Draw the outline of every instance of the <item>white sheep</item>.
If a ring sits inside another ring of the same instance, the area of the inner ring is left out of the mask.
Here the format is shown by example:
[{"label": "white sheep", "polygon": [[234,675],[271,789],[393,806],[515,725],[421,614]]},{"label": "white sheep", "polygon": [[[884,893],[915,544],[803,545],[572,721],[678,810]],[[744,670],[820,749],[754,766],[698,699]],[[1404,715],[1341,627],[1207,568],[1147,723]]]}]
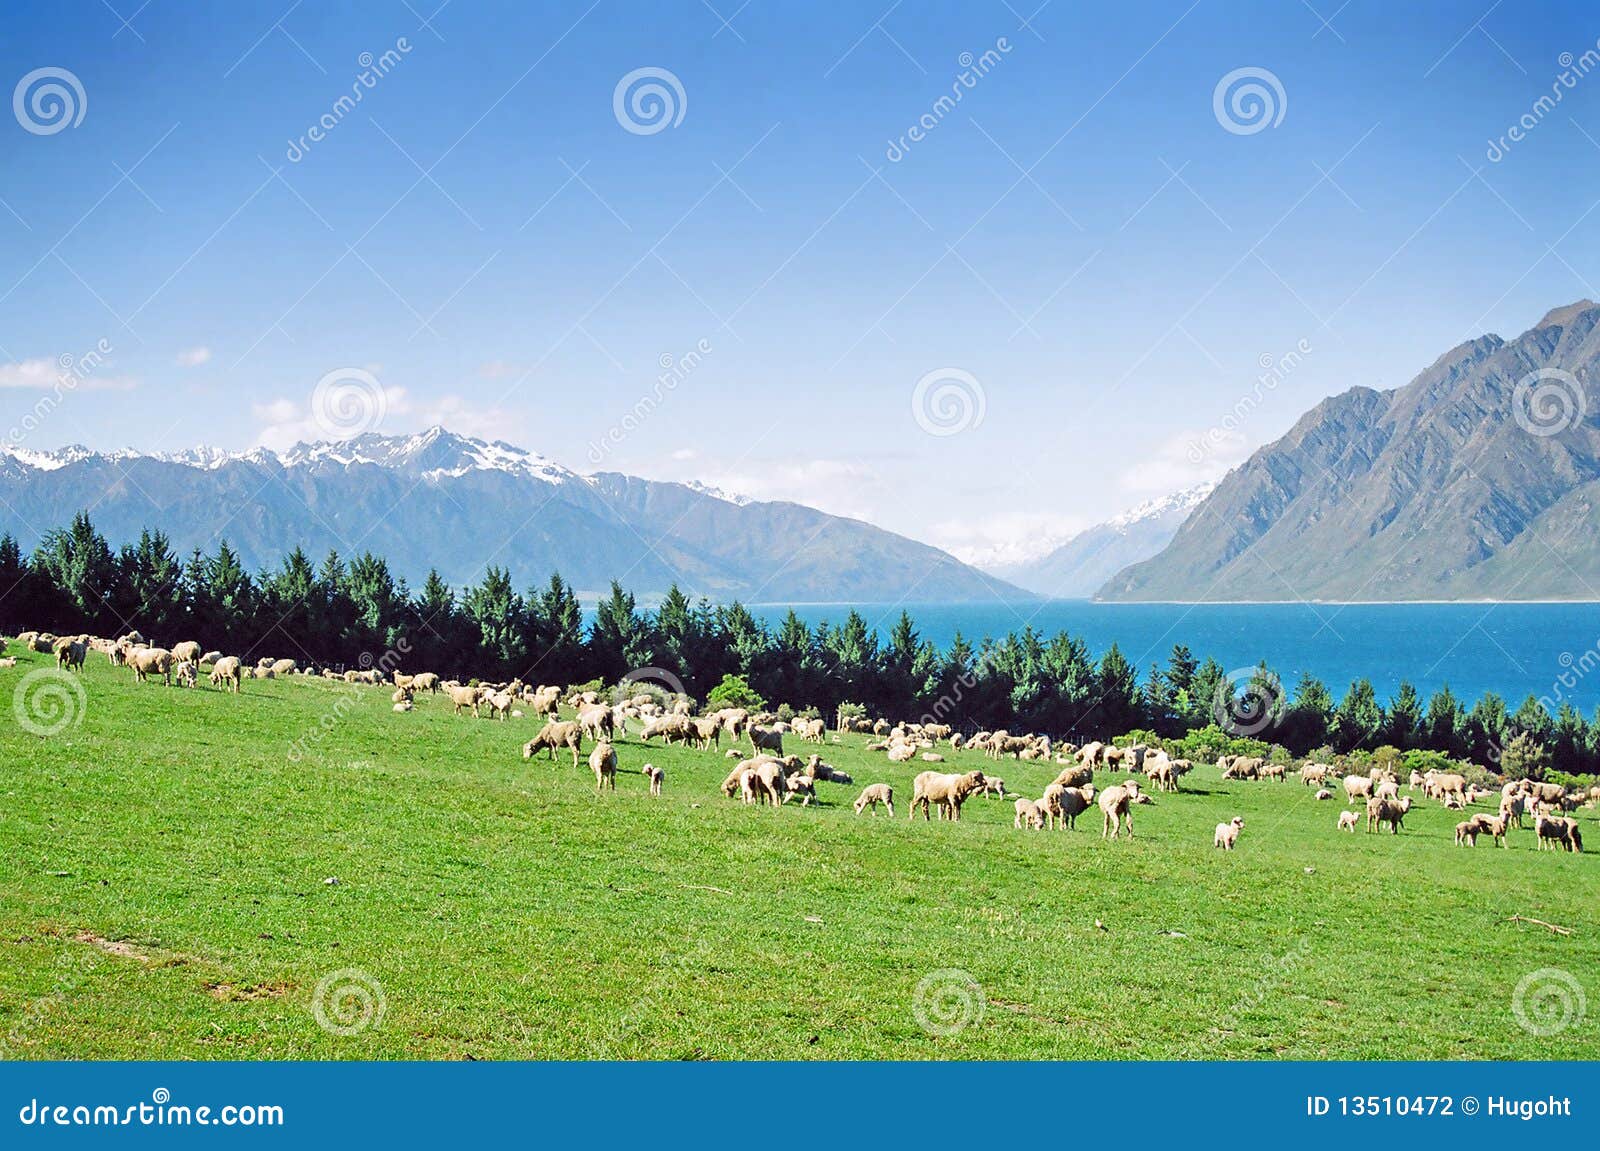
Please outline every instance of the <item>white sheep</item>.
[{"label": "white sheep", "polygon": [[1338,815],[1338,829],[1355,833],[1360,821],[1360,815],[1355,811],[1346,809]]},{"label": "white sheep", "polygon": [[1221,848],[1227,851],[1232,851],[1244,824],[1243,817],[1235,816],[1229,822],[1216,825],[1214,837],[1214,847]]},{"label": "white sheep", "polygon": [[854,803],[855,814],[859,816],[865,810],[870,808],[875,817],[879,803],[883,805],[892,819],[894,815],[893,800],[893,790],[890,784],[879,783],[866,786]]},{"label": "white sheep", "polygon": [[661,796],[664,774],[664,770],[650,763],[646,763],[641,768],[641,773],[647,778],[649,786],[649,794],[653,796]]}]

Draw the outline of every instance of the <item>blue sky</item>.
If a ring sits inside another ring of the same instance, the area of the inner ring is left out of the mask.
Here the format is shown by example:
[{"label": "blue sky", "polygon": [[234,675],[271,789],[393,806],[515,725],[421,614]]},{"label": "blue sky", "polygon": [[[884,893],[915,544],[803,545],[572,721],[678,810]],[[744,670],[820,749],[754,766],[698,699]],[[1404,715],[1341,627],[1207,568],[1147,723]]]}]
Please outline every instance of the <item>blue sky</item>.
[{"label": "blue sky", "polygon": [[[384,389],[383,432],[433,424],[529,446],[568,466],[708,482],[860,516],[973,557],[1027,551],[1154,495],[1221,473],[1325,396],[1355,385],[1397,387],[1455,343],[1488,330],[1512,336],[1599,281],[1600,74],[1578,76],[1552,110],[1532,109],[1600,38],[1594,7],[1572,4],[1117,3],[700,3],[235,3],[93,2],[8,4],[0,77],[10,87],[40,67],[68,70],[82,88],[82,119],[53,131],[0,122],[0,424],[11,427],[49,384],[49,362],[108,343],[112,353],[29,437],[26,447],[280,446],[317,433],[311,395],[327,372],[360,367]],[[654,132],[628,131],[613,105],[619,80],[642,67],[668,71],[682,90],[680,118]],[[1266,126],[1216,112],[1218,81],[1241,68],[1270,73]],[[682,383],[661,391],[661,364],[707,347]],[[918,418],[912,403],[920,393],[982,400]],[[1535,124],[1491,161],[1490,145],[1527,114]],[[664,398],[617,438],[606,434],[655,392]],[[359,105],[335,110],[367,70]],[[1261,364],[1291,362],[1265,389]],[[891,147],[926,116],[922,139]],[[362,64],[391,52],[380,78]]]}]

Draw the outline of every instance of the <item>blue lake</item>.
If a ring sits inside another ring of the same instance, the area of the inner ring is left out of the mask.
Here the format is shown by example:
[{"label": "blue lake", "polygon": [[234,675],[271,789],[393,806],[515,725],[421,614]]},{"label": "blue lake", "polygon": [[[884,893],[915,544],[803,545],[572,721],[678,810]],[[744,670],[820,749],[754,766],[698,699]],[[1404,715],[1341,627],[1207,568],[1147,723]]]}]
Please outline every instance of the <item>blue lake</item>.
[{"label": "blue lake", "polygon": [[[1083,639],[1097,656],[1115,642],[1143,673],[1152,662],[1165,663],[1174,643],[1185,643],[1200,660],[1210,654],[1231,671],[1266,662],[1290,688],[1304,671],[1323,679],[1338,699],[1357,677],[1370,678],[1381,701],[1389,698],[1402,680],[1410,680],[1425,697],[1445,683],[1469,705],[1488,690],[1501,694],[1514,707],[1527,695],[1570,701],[1589,717],[1600,702],[1600,603],[1442,604],[1109,604],[1086,601],[1053,601],[1013,605],[887,604],[854,605],[885,636],[903,609],[910,613],[921,635],[943,648],[959,629],[971,643],[1031,626],[1048,637],[1061,630]],[[810,624],[842,621],[851,605],[795,605],[795,612]],[[785,605],[758,605],[751,612],[776,624],[786,612]]]}]

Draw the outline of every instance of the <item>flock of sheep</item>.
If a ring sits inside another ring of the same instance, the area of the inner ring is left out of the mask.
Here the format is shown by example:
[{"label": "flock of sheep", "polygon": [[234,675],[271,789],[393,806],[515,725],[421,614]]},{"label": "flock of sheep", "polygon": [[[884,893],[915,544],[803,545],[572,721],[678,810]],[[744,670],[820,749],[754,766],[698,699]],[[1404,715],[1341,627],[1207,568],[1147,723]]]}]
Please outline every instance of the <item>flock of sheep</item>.
[{"label": "flock of sheep", "polygon": [[[617,742],[635,723],[641,743],[659,740],[707,751],[748,740],[750,754],[735,746],[723,753],[736,762],[720,787],[724,796],[751,805],[811,804],[821,783],[852,785],[852,777],[822,761],[821,755],[784,755],[784,736],[815,746],[829,742],[824,720],[727,706],[697,716],[689,699],[641,691],[611,703],[594,691],[572,691],[520,682],[464,684],[428,673],[301,669],[294,659],[260,659],[254,666],[191,641],[156,648],[135,630],[114,640],[24,631],[17,639],[30,651],[54,655],[61,670],[82,670],[89,650],[102,652],[114,666],[129,667],[140,684],[158,677],[170,686],[197,687],[202,670],[216,688],[240,693],[244,680],[313,674],[354,684],[393,685],[393,711],[410,712],[421,694],[445,695],[455,712],[506,720],[531,712],[546,722],[523,747],[524,759],[567,752],[577,768],[586,738],[593,745],[587,760],[599,791],[616,790]],[[1134,807],[1156,803],[1143,787],[1176,793],[1193,765],[1156,747],[1056,744],[1046,735],[980,731],[969,738],[946,724],[841,719],[841,731],[872,735],[865,750],[884,754],[889,764],[946,762],[938,748],[1059,765],[1062,770],[1037,799],[1014,798],[1014,829],[1075,828],[1078,815],[1098,805],[1104,838],[1132,837]],[[1367,830],[1399,832],[1418,795],[1459,810],[1497,797],[1497,812],[1471,814],[1454,828],[1456,844],[1473,847],[1481,834],[1505,847],[1509,830],[1531,822],[1537,847],[1582,852],[1582,836],[1572,810],[1600,799],[1600,786],[1587,791],[1527,780],[1507,782],[1499,792],[1477,788],[1459,773],[1411,771],[1404,797],[1397,773],[1381,767],[1342,776],[1332,764],[1308,763],[1297,772],[1302,785],[1317,787],[1316,800],[1332,800],[1339,785],[1350,805],[1364,804]],[[913,779],[909,817],[960,821],[963,804],[974,795],[1007,796],[1005,780],[977,769],[959,774],[925,769]],[[1223,780],[1284,782],[1289,769],[1260,757],[1221,756],[1216,765]],[[894,788],[882,782],[866,785],[853,804],[856,815],[882,807],[894,817]],[[1215,827],[1213,846],[1232,852],[1245,822],[1237,816]],[[664,772],[646,762],[638,769],[653,796],[662,794]],[[1337,816],[1336,829],[1354,832],[1363,820],[1358,810],[1344,810]],[[1133,776],[1097,791],[1096,769]],[[563,704],[575,714],[572,720],[560,719]]]}]

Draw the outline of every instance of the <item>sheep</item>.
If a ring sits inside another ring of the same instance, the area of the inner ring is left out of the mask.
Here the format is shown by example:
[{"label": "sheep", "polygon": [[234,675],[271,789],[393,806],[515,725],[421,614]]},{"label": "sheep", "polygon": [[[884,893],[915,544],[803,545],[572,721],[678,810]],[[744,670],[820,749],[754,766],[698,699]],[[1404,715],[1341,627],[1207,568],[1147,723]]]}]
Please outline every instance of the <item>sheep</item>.
[{"label": "sheep", "polygon": [[1560,817],[1549,817],[1542,815],[1536,815],[1534,822],[1537,849],[1544,850],[1547,844],[1553,850],[1564,848],[1570,852],[1579,853],[1583,851],[1581,834],[1576,820]]},{"label": "sheep", "polygon": [[1499,817],[1507,821],[1508,825],[1521,829],[1525,826],[1524,819],[1527,808],[1526,797],[1520,794],[1502,797],[1499,809]]},{"label": "sheep", "polygon": [[1475,825],[1474,840],[1477,834],[1489,834],[1501,848],[1508,847],[1507,840],[1508,822],[1505,818],[1498,816],[1490,816],[1485,813],[1475,814],[1469,822]]},{"label": "sheep", "polygon": [[198,677],[195,663],[188,661],[182,661],[174,666],[173,674],[179,685],[186,688],[196,688],[198,683]]},{"label": "sheep", "polygon": [[616,788],[617,756],[613,745],[608,741],[603,739],[597,742],[589,757],[589,765],[596,778],[597,794],[608,788],[614,792]]},{"label": "sheep", "polygon": [[157,648],[143,648],[130,653],[129,662],[134,669],[136,682],[145,682],[151,674],[162,675],[167,685],[171,687],[173,659],[170,652]]},{"label": "sheep", "polygon": [[615,719],[609,706],[602,704],[586,706],[577,713],[577,720],[585,735],[595,740],[610,740],[615,734]]},{"label": "sheep", "polygon": [[413,710],[415,706],[411,700],[408,698],[392,704],[392,712],[402,714],[407,713]]},{"label": "sheep", "polygon": [[739,781],[745,804],[769,803],[775,807],[782,803],[782,798],[787,792],[787,782],[781,765],[773,759],[751,760],[740,774]]},{"label": "sheep", "polygon": [[932,763],[941,763],[945,762],[945,756],[931,752],[924,752],[919,757],[921,761]]},{"label": "sheep", "polygon": [[[1079,787],[1063,787],[1056,800],[1059,811],[1055,813],[1063,822],[1063,827],[1074,829],[1077,816],[1094,805],[1096,792],[1092,783]],[[1045,791],[1050,795],[1050,788]]]},{"label": "sheep", "polygon": [[804,771],[814,778],[821,781],[849,785],[853,784],[853,778],[848,774],[821,761],[820,755],[814,754],[809,757]]},{"label": "sheep", "polygon": [[971,793],[983,787],[985,780],[984,772],[975,771],[959,775],[927,771],[916,775],[909,817],[914,820],[918,807],[922,808],[926,821],[931,821],[930,806],[938,805],[942,817],[959,822],[962,805]]},{"label": "sheep", "polygon": [[1353,804],[1359,799],[1371,799],[1373,783],[1369,777],[1351,774],[1344,778],[1343,787],[1347,797],[1347,802]]},{"label": "sheep", "polygon": [[1354,810],[1345,810],[1340,812],[1337,825],[1339,830],[1347,830],[1354,834],[1360,821],[1360,815]]},{"label": "sheep", "polygon": [[701,750],[709,750],[713,746],[720,746],[722,727],[721,721],[714,717],[702,717],[690,720],[697,741]]},{"label": "sheep", "polygon": [[87,652],[87,648],[84,643],[68,639],[64,639],[57,642],[55,649],[58,667],[70,670],[83,670]]},{"label": "sheep", "polygon": [[819,719],[797,719],[794,724],[794,730],[797,737],[804,741],[821,743],[825,741],[826,726],[823,720]]},{"label": "sheep", "polygon": [[1334,793],[1326,788],[1322,788],[1317,791],[1314,796],[1314,800],[1319,801],[1325,801],[1334,799]]},{"label": "sheep", "polygon": [[1373,790],[1373,798],[1384,799],[1398,799],[1400,790],[1398,782],[1393,780],[1382,780],[1375,784]]},{"label": "sheep", "polygon": [[890,763],[901,763],[908,762],[916,756],[916,749],[914,745],[906,742],[892,742],[887,749],[887,756]]},{"label": "sheep", "polygon": [[783,802],[787,803],[791,797],[801,796],[802,806],[809,806],[815,796],[815,782],[813,778],[807,775],[797,774],[787,778]]},{"label": "sheep", "polygon": [[1475,846],[1478,830],[1476,820],[1466,820],[1458,823],[1455,828],[1455,846]]},{"label": "sheep", "polygon": [[766,750],[782,755],[782,733],[770,728],[760,728],[752,726],[748,731],[755,752]]},{"label": "sheep", "polygon": [[1092,783],[1094,772],[1092,767],[1067,767],[1059,773],[1054,782],[1064,787],[1079,787]]},{"label": "sheep", "polygon": [[1264,780],[1271,779],[1281,783],[1285,781],[1286,773],[1286,768],[1280,764],[1266,763],[1259,770],[1259,777]]},{"label": "sheep", "polygon": [[647,778],[650,796],[661,796],[664,777],[664,770],[650,763],[645,763],[641,768],[641,773]]},{"label": "sheep", "polygon": [[866,786],[854,803],[855,814],[859,816],[866,809],[870,808],[875,817],[879,803],[886,807],[890,818],[894,818],[893,791],[891,784],[879,783]]},{"label": "sheep", "polygon": [[1179,790],[1176,774],[1171,763],[1162,761],[1153,763],[1147,766],[1145,770],[1147,777],[1156,788],[1161,791],[1175,792]]},{"label": "sheep", "polygon": [[948,741],[952,751],[959,751],[966,743],[964,735],[960,733],[955,733],[950,736]]},{"label": "sheep", "polygon": [[1299,775],[1303,785],[1309,786],[1313,784],[1320,785],[1326,781],[1331,769],[1328,764],[1308,764],[1301,768]]},{"label": "sheep", "polygon": [[174,659],[180,661],[201,662],[202,645],[195,641],[184,641],[174,645],[171,649]]},{"label": "sheep", "polygon": [[274,677],[281,677],[292,674],[297,671],[298,665],[295,659],[281,659],[273,662],[270,667]]},{"label": "sheep", "polygon": [[1132,806],[1139,804],[1155,804],[1151,798],[1140,791],[1136,782],[1130,781],[1108,787],[1098,798],[1098,804],[1103,813],[1103,838],[1116,839],[1120,837],[1121,828],[1125,824],[1129,837],[1133,838],[1133,827]]},{"label": "sheep", "polygon": [[459,715],[464,709],[470,709],[476,718],[480,716],[479,708],[481,696],[481,689],[476,686],[457,686],[448,687],[448,693],[454,706],[453,714]]},{"label": "sheep", "polygon": [[646,721],[639,736],[644,743],[658,736],[666,743],[686,743],[695,738],[695,730],[691,722],[685,717],[674,715],[667,715],[652,718]]},{"label": "sheep", "polygon": [[11,658],[0,659],[0,669],[8,669],[17,667],[17,659],[13,657]]},{"label": "sheep", "polygon": [[222,657],[214,663],[209,679],[212,685],[221,689],[225,688],[236,694],[242,692],[242,664],[238,657]]},{"label": "sheep", "polygon": [[1014,823],[1014,829],[1023,829],[1025,822],[1028,827],[1036,830],[1045,828],[1046,818],[1046,812],[1040,802],[1022,798],[1015,800],[1014,808],[1015,812]]},{"label": "sheep", "polygon": [[1214,847],[1221,848],[1227,851],[1232,851],[1244,824],[1242,816],[1235,816],[1227,823],[1219,823],[1216,827],[1214,835]]},{"label": "sheep", "polygon": [[1402,829],[1404,817],[1410,810],[1411,800],[1409,796],[1399,801],[1374,797],[1369,798],[1366,805],[1367,819],[1367,829],[1369,833],[1378,831],[1381,825],[1388,824],[1391,834],[1397,834]]},{"label": "sheep", "polygon": [[507,720],[515,697],[506,691],[488,691],[482,693],[482,701],[490,707],[490,715],[503,721]]},{"label": "sheep", "polygon": [[577,767],[581,749],[582,731],[576,722],[550,721],[523,747],[523,756],[525,760],[531,759],[538,751],[545,749],[549,751],[551,760],[555,761],[557,748],[565,747],[571,750],[573,768]]}]

